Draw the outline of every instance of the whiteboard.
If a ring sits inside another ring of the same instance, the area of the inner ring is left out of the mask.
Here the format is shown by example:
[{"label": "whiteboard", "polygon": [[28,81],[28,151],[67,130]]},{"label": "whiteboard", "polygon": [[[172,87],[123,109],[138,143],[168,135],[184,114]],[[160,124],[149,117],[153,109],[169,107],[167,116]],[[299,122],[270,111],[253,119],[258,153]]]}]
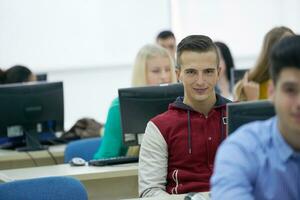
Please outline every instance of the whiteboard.
[{"label": "whiteboard", "polygon": [[65,70],[77,68],[101,67],[126,65],[132,63],[139,48],[144,44],[154,42],[156,34],[163,29],[169,29],[171,25],[170,12],[170,4],[169,0],[84,0],[0,0],[0,67],[6,68],[16,64],[21,64],[26,65],[35,71],[48,71]]}]

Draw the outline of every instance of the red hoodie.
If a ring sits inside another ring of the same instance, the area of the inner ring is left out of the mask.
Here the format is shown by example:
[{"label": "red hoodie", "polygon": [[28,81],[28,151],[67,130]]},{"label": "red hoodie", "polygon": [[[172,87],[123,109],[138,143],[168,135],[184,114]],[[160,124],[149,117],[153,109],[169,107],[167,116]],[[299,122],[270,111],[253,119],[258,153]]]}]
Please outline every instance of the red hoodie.
[{"label": "red hoodie", "polygon": [[[231,102],[217,94],[217,100],[215,105],[209,113],[207,117],[188,106],[183,103],[183,98],[179,98],[172,104],[170,104],[168,111],[157,116],[151,120],[159,129],[167,144],[168,148],[168,166],[166,192],[173,194],[178,194],[192,192],[198,192],[209,191],[209,181],[212,174],[214,160],[217,148],[226,136],[226,127],[225,123],[226,115],[226,103]],[[173,127],[169,125],[173,123]]]}]

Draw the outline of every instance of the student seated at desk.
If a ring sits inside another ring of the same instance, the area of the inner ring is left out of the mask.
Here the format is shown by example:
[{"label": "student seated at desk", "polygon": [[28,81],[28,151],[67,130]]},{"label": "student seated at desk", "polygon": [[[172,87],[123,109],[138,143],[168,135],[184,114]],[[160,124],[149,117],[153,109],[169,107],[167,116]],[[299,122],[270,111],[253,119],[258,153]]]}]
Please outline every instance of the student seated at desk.
[{"label": "student seated at desk", "polygon": [[267,120],[254,122],[244,125],[236,131],[222,144],[217,153],[215,167],[213,176],[211,180],[212,190],[212,199],[217,200],[230,200],[234,199],[243,200],[265,200],[269,199],[276,200],[293,200],[300,199],[300,35],[285,37],[275,45],[271,53],[271,67],[270,72],[272,80],[271,91],[271,96],[277,115]]},{"label": "student seated at desk", "polygon": [[[146,45],[141,48],[137,55],[133,69],[132,84],[133,87],[151,85],[156,85],[166,83],[176,83],[176,77],[174,64],[172,59],[170,55],[167,50],[157,45]],[[127,148],[123,144],[122,140],[122,136],[120,116],[120,108],[119,99],[117,98],[113,100],[113,101],[109,110],[106,122],[104,132],[104,136],[101,145],[98,150],[94,156],[94,159],[107,158],[120,156],[124,156],[127,152]],[[128,152],[128,154],[138,154],[138,152]]]},{"label": "student seated at desk", "polygon": [[276,27],[272,29],[265,35],[261,52],[257,61],[256,65],[250,71],[245,73],[244,78],[235,84],[234,89],[234,100],[239,101],[244,101],[259,100],[268,99],[268,87],[270,80],[269,70],[270,66],[269,55],[273,45],[284,37],[294,35],[294,33],[291,29],[287,27],[282,26],[280,27]]},{"label": "student seated at desk", "polygon": [[184,90],[184,97],[178,97],[176,101],[170,105],[168,111],[153,118],[147,125],[141,146],[141,150],[139,160],[139,195],[143,197],[174,194],[179,194],[191,192],[198,192],[209,191],[209,181],[213,168],[216,149],[226,136],[226,126],[223,119],[226,115],[226,103],[230,101],[215,93],[215,87],[218,81],[220,72],[218,53],[215,45],[209,37],[201,35],[193,35],[185,38],[178,44],[177,51],[177,75],[179,79],[183,84]]}]

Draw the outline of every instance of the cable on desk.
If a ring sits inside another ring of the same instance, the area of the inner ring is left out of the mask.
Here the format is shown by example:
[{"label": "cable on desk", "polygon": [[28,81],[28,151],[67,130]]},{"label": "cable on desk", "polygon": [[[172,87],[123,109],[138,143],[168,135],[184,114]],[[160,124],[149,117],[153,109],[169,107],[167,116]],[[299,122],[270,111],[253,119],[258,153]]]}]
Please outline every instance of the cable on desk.
[{"label": "cable on desk", "polygon": [[[45,148],[46,152],[47,151],[51,158],[57,166],[58,163],[57,160],[55,158],[51,152],[50,152],[48,148]],[[39,142],[39,141],[34,138],[29,134],[26,135],[31,138],[31,141],[35,142],[38,146],[42,148],[43,147]]]},{"label": "cable on desk", "polygon": [[56,159],[52,153],[50,152],[48,148],[46,150],[56,165],[58,164],[57,160]]},{"label": "cable on desk", "polygon": [[[29,138],[32,139],[30,140],[37,144],[37,146],[42,147],[42,146],[39,142],[38,140],[37,140],[29,134],[26,132],[25,131],[25,135]],[[30,151],[25,151],[29,157],[30,157],[33,162],[35,166],[38,166],[37,162],[35,160],[29,152]]]},{"label": "cable on desk", "polygon": [[35,166],[38,166],[37,162],[35,160],[32,156],[28,151],[25,151],[26,153],[30,158],[33,162]]}]

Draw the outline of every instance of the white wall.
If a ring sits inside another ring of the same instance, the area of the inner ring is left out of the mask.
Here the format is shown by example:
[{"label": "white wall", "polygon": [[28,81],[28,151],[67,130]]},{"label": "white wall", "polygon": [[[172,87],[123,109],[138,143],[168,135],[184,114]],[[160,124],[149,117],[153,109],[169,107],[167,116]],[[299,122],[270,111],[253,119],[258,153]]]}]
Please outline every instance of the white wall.
[{"label": "white wall", "polygon": [[106,67],[112,65],[117,65],[130,64],[135,56],[138,49],[147,42],[152,42],[160,29],[166,28],[170,28],[170,23],[169,0],[69,0],[0,0],[0,66],[7,67],[19,63],[29,66],[36,71],[49,71],[67,69],[97,67]]},{"label": "white wall", "polygon": [[104,123],[110,102],[117,96],[117,89],[123,87],[130,87],[131,69],[137,51],[146,43],[153,43],[158,32],[163,29],[169,29],[171,25],[170,14],[170,0],[46,0],[0,0],[0,68],[7,68],[15,64],[22,64],[30,67],[35,72],[47,72],[49,81],[60,80],[64,82],[65,112],[65,128],[69,129],[76,120],[82,117],[92,117]]},{"label": "white wall", "polygon": [[172,1],[172,27],[179,40],[188,35],[193,34],[204,34],[209,36],[215,40],[220,40],[228,44],[234,56],[237,68],[247,68],[252,67],[261,48],[263,38],[267,31],[268,31],[275,26],[284,25],[290,27],[296,32],[300,33],[300,1],[298,0],[240,0],[232,0],[228,1],[220,0],[190,0],[188,1],[174,0]]},{"label": "white wall", "polygon": [[91,117],[101,122],[105,122],[109,105],[114,98],[118,96],[117,88],[130,87],[131,66],[113,66],[115,67],[82,69],[62,72],[52,72],[48,73],[48,79],[51,81],[63,81],[64,87],[65,122],[65,128],[68,129],[75,123],[75,121],[83,117]]}]

